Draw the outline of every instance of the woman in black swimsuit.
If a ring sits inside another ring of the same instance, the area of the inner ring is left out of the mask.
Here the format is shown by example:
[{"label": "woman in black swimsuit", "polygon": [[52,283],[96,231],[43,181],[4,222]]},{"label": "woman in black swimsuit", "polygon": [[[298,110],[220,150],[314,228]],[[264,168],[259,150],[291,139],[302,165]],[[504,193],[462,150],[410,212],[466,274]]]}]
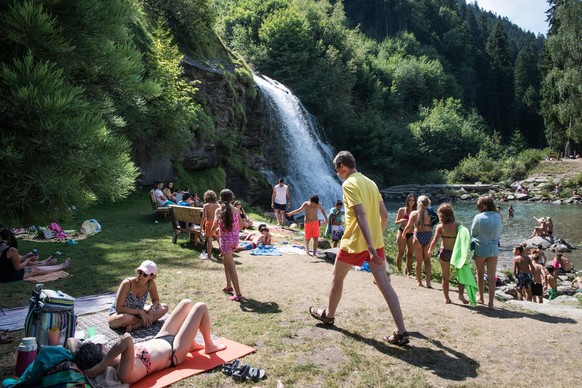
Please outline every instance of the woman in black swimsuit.
[{"label": "woman in black swimsuit", "polygon": [[[458,228],[460,224],[455,222],[455,218],[452,206],[448,203],[443,203],[438,208],[437,213],[440,223],[436,228],[434,237],[430,245],[429,250],[431,256],[434,249],[441,237],[442,239],[441,247],[438,252],[438,256],[442,271],[442,286],[445,304],[451,303],[449,295],[450,263],[456,240]],[[459,299],[464,305],[470,302],[464,298],[464,285],[459,284]]]},{"label": "woman in black swimsuit", "polygon": [[9,228],[5,228],[0,231],[0,283],[16,281],[26,279],[34,276],[47,274],[68,268],[70,264],[70,259],[67,259],[63,264],[55,265],[57,259],[49,258],[43,261],[38,261],[38,256],[32,253],[21,256],[17,249],[17,242]]}]

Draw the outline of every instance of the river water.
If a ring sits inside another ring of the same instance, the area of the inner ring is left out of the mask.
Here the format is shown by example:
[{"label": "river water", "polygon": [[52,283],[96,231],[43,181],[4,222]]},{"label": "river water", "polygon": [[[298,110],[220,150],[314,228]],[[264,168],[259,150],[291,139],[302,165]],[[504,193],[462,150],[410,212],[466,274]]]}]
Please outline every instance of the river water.
[{"label": "river water", "polygon": [[[501,245],[498,269],[512,269],[512,247],[528,238],[537,224],[534,216],[538,218],[550,216],[554,224],[554,230],[553,234],[557,237],[564,239],[579,248],[564,254],[574,265],[577,270],[582,269],[582,223],[582,205],[561,205],[545,204],[534,202],[511,201],[502,204],[503,231],[501,237]],[[470,229],[473,218],[477,213],[476,202],[457,202],[452,204],[455,212],[456,220]],[[403,206],[403,203],[386,202],[389,213],[389,225],[393,226],[398,208]],[[514,218],[507,218],[507,208],[512,204],[515,211]],[[546,250],[546,257],[553,260],[554,254]],[[439,204],[433,204],[436,210]]]}]

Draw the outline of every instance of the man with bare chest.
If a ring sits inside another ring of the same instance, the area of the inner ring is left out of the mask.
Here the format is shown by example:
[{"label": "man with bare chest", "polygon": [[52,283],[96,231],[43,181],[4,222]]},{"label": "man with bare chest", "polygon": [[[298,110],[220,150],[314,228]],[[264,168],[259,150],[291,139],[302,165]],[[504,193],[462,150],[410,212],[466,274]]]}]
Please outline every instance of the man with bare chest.
[{"label": "man with bare chest", "polygon": [[517,285],[517,296],[518,300],[523,300],[523,293],[525,289],[526,301],[532,301],[532,292],[531,288],[532,284],[532,275],[535,269],[529,256],[525,255],[523,246],[519,245],[514,247],[513,252],[515,256],[513,260],[513,273],[515,277]]},{"label": "man with bare chest", "polygon": [[301,207],[288,213],[291,216],[299,213],[303,211],[305,212],[305,222],[304,226],[305,236],[305,246],[307,255],[309,255],[309,243],[312,238],[313,240],[313,254],[315,257],[317,250],[318,240],[320,236],[320,226],[318,218],[318,212],[321,212],[325,220],[323,223],[324,226],[328,221],[327,216],[323,208],[319,203],[319,198],[317,195],[313,195],[310,200],[303,203]]}]

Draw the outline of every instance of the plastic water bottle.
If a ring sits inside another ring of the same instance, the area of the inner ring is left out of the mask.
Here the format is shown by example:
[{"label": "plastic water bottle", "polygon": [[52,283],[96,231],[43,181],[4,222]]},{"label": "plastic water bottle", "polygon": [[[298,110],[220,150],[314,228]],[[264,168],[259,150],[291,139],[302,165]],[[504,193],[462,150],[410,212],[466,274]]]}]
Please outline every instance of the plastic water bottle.
[{"label": "plastic water bottle", "polygon": [[37,351],[36,337],[26,337],[22,339],[18,349],[17,358],[15,369],[16,374],[19,376],[23,373],[30,364],[35,360]]}]

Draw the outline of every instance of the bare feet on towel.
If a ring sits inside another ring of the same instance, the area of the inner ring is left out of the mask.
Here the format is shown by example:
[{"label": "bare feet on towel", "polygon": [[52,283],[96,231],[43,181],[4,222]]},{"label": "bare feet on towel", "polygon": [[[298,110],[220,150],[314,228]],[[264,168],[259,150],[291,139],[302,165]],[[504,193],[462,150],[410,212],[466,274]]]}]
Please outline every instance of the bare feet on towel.
[{"label": "bare feet on towel", "polygon": [[206,354],[210,354],[226,349],[226,345],[222,344],[213,344],[205,347],[205,352]]}]

